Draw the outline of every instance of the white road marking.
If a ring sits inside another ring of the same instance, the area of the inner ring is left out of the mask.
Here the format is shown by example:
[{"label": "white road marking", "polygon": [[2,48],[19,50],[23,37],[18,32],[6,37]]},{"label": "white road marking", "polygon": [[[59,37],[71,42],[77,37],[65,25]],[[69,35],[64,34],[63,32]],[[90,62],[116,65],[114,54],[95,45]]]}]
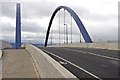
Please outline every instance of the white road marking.
[{"label": "white road marking", "polygon": [[68,49],[65,48],[63,49],[70,50],[83,53],[87,54],[91,54],[92,55],[101,57],[114,60],[118,60],[116,61],[120,60],[120,59],[112,57],[101,55],[89,52],[79,51],[80,50]]},{"label": "white road marking", "polygon": [[54,54],[48,51],[44,50],[42,50],[58,58],[63,60],[68,63],[81,70],[94,77],[94,78],[98,78],[96,79],[102,80],[102,79],[90,72],[84,69],[79,66],[78,66],[71,62],[65,59]]},{"label": "white road marking", "polygon": [[60,64],[67,64],[67,62],[59,61]]}]

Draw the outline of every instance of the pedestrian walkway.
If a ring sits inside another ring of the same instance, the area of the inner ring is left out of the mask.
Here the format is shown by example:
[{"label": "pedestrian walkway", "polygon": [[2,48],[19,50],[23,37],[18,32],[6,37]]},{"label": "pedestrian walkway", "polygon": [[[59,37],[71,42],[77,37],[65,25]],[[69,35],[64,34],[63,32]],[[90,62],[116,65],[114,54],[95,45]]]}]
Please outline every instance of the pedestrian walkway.
[{"label": "pedestrian walkway", "polygon": [[3,49],[2,64],[2,78],[36,78],[35,80],[37,79],[38,80],[38,78],[40,78],[39,74],[37,73],[36,66],[35,66],[33,61],[32,58],[27,50],[23,49],[5,49],[4,51]]}]

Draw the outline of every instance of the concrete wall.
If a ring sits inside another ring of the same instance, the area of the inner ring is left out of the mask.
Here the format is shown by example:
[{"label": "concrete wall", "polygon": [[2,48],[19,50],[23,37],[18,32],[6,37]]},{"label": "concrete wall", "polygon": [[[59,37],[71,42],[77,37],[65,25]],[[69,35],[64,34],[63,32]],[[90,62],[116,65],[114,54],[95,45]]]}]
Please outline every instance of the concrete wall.
[{"label": "concrete wall", "polygon": [[2,50],[0,50],[0,60],[2,56]]},{"label": "concrete wall", "polygon": [[10,43],[6,41],[0,40],[0,80],[2,79],[2,58],[1,60],[2,56],[2,49],[7,48],[12,48],[12,45]]},{"label": "concrete wall", "polygon": [[24,44],[23,47],[25,47],[31,55],[36,65],[36,66],[41,78],[75,78],[75,80],[77,79],[78,80],[75,76],[66,69],[60,64],[48,55],[38,48],[32,45],[28,44]]},{"label": "concrete wall", "polygon": [[0,59],[0,80],[2,79],[2,59]]},{"label": "concrete wall", "polygon": [[12,46],[9,42],[1,40],[0,41],[0,50],[6,48],[12,48]]},{"label": "concrete wall", "polygon": [[118,46],[120,45],[120,42],[119,44],[117,43],[71,43],[67,44],[59,44],[61,45],[57,44],[59,45],[52,45],[47,47],[77,47],[88,48],[92,48],[105,49],[116,50],[120,50]]},{"label": "concrete wall", "polygon": [[0,60],[2,56],[2,49],[7,48],[12,48],[12,46],[9,42],[1,40],[0,41]]}]

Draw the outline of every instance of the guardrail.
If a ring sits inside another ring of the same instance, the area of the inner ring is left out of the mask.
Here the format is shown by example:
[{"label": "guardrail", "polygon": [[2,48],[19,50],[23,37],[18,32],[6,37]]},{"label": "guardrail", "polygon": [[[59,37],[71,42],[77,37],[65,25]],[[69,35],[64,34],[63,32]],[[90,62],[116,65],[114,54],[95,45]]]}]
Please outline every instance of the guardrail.
[{"label": "guardrail", "polygon": [[61,65],[61,64],[56,61],[48,55],[38,48],[32,45],[28,44],[24,44],[23,47],[25,47],[28,51],[32,57],[36,65],[36,66],[41,78],[75,78],[73,79],[77,80],[79,79],[75,76]]}]

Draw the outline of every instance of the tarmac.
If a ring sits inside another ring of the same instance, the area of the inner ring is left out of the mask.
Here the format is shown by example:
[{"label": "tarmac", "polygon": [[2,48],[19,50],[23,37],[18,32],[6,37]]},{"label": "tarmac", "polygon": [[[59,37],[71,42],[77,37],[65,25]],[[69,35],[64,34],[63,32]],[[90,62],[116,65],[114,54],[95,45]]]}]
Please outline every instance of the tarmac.
[{"label": "tarmac", "polygon": [[[0,80],[49,80],[47,79],[51,80],[56,79],[64,80],[68,79],[66,80],[72,79],[77,80],[79,79],[75,76],[69,71],[65,68],[58,62],[52,58],[48,55],[38,48],[30,44],[26,44],[22,45],[22,48],[20,49],[14,49],[9,42],[4,41],[0,40]],[[2,43],[2,47],[1,45]]]}]

